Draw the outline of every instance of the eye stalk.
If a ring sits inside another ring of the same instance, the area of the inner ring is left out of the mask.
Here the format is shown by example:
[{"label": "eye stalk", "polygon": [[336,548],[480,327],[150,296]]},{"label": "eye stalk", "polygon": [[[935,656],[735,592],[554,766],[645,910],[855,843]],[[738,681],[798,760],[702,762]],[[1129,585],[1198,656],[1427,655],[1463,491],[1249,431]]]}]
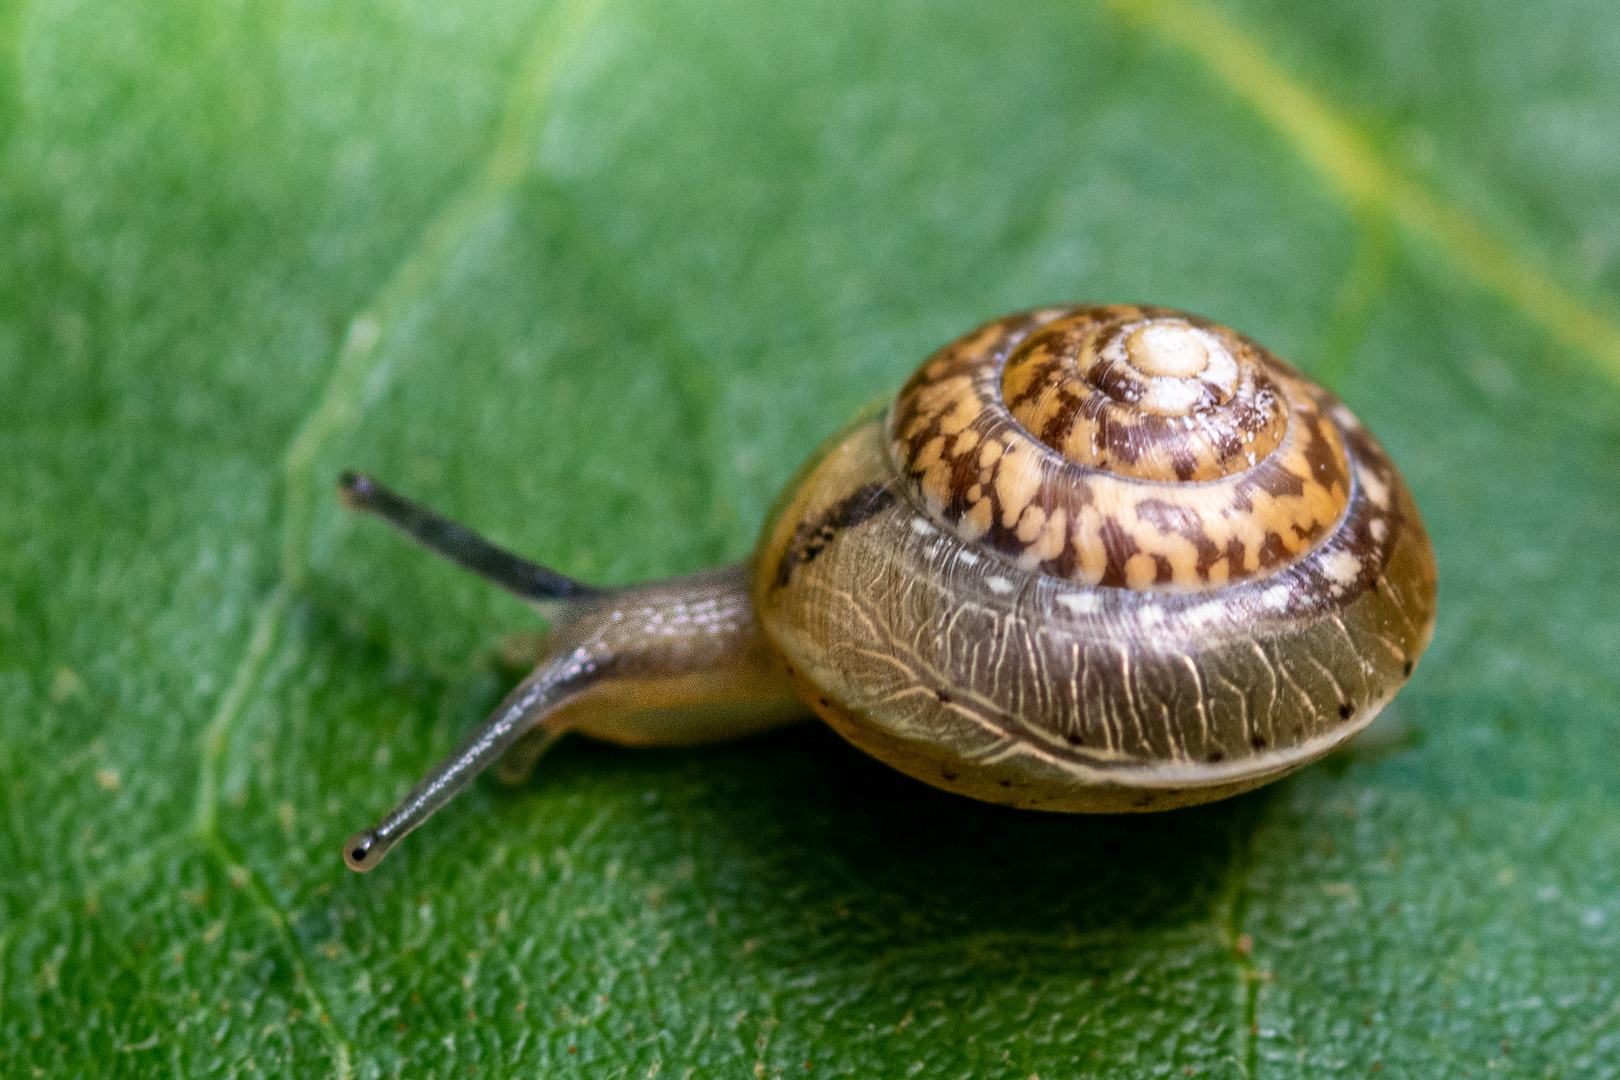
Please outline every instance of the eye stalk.
[{"label": "eye stalk", "polygon": [[350,470],[341,473],[338,489],[339,498],[348,509],[377,516],[396,527],[425,548],[498,585],[519,598],[538,605],[603,595],[603,591],[516,555],[489,542],[475,532],[389,490],[365,474]]}]

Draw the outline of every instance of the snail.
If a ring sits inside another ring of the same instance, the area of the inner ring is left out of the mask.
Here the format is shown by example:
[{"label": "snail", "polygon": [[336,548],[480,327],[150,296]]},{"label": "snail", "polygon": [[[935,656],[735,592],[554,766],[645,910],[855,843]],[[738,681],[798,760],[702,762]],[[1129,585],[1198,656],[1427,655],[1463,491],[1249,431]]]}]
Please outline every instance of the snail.
[{"label": "snail", "polygon": [[869,406],[821,445],[779,496],[746,563],[625,588],[595,588],[513,555],[356,473],[344,473],[339,492],[349,508],[378,515],[429,548],[543,609],[555,625],[535,670],[384,819],[345,843],[346,864],[364,872],[491,763],[509,783],[526,779],[544,749],[566,731],[626,745],[693,745],[757,732],[814,713],[861,750],[934,787],[1017,808],[1094,813],[1164,810],[1224,798],[1265,784],[1318,759],[1367,724],[1408,679],[1433,633],[1438,575],[1428,537],[1408,487],[1379,444],[1342,403],[1249,339],[1201,317],[1159,307],[1064,305],[991,320],[931,355],[890,402]]}]

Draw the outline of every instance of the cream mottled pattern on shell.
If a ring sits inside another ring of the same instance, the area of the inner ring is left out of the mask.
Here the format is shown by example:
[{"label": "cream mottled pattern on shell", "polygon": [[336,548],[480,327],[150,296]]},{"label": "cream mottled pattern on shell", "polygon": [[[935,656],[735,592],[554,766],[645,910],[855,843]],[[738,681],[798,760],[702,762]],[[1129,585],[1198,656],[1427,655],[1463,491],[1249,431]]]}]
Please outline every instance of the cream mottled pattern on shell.
[{"label": "cream mottled pattern on shell", "polygon": [[997,320],[936,352],[901,391],[892,414],[893,452],[917,502],[967,541],[984,544],[1026,568],[1084,583],[1164,590],[1206,589],[1273,572],[1317,545],[1345,512],[1351,485],[1343,437],[1322,414],[1322,393],[1255,343],[1204,319],[1160,308],[1115,305],[1047,309]]}]

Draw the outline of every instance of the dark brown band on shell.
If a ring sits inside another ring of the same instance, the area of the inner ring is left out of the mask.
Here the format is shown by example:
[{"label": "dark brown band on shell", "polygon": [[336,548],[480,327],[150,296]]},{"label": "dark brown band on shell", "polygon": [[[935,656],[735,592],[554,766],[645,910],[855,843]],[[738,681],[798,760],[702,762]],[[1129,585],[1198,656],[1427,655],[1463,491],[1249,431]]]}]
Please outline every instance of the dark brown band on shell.
[{"label": "dark brown band on shell", "polygon": [[1111,305],[1043,309],[990,322],[936,352],[901,390],[890,418],[891,452],[913,498],[929,515],[967,541],[983,544],[1020,567],[1078,582],[1159,591],[1197,591],[1268,575],[1298,560],[1322,541],[1344,514],[1351,493],[1350,468],[1341,437],[1304,379],[1260,346],[1210,321],[1165,308]]}]

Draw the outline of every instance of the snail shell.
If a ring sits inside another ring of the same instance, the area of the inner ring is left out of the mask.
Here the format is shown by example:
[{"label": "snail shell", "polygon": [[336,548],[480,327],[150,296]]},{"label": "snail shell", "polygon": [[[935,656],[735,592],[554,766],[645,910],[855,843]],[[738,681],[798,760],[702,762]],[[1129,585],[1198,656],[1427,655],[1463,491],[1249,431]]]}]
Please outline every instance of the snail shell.
[{"label": "snail shell", "polygon": [[802,698],[847,740],[925,783],[992,802],[1055,811],[1110,812],[1166,809],[1225,797],[1271,781],[1322,756],[1369,722],[1404,683],[1433,634],[1437,574],[1430,545],[1412,496],[1381,446],[1340,402],[1253,342],[1208,320],[1162,308],[1118,305],[1053,307],[993,320],[936,352],[886,408],[870,410],[827,441],[784,492],[763,532],[750,583],[756,613]]}]

